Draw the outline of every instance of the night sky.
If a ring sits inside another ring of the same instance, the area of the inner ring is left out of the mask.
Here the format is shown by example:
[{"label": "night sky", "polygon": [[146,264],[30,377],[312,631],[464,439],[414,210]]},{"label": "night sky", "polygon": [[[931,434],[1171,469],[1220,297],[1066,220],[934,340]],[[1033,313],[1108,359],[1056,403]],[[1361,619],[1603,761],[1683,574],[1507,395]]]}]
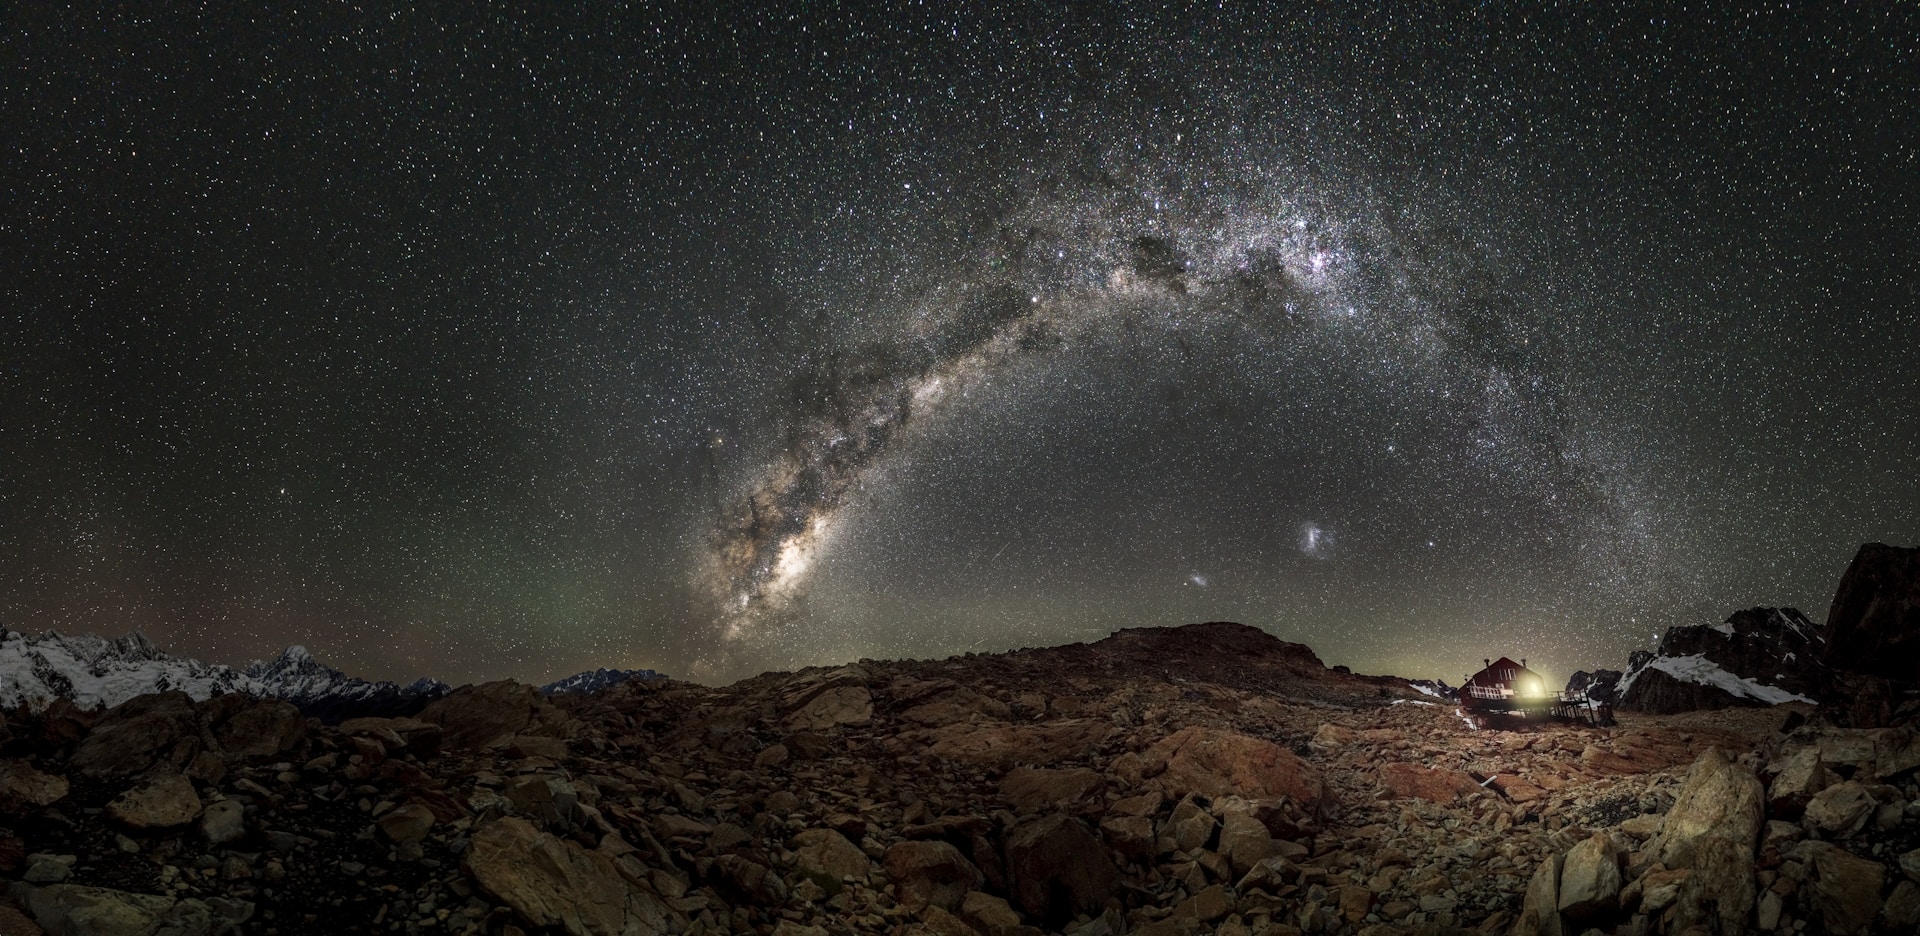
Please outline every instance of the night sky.
[{"label": "night sky", "polygon": [[1554,677],[1623,661],[1669,625],[1713,621],[1748,605],[1796,605],[1822,621],[1839,575],[1861,541],[1920,542],[1920,14],[1895,3],[1679,16],[1607,4],[1449,14],[1308,4],[1165,12],[1101,3],[832,8],[331,3],[246,15],[130,4],[64,9],[29,2],[0,18],[0,625],[19,631],[144,632],[170,651],[238,664],[296,642],[358,676],[551,679],[590,666],[649,667],[704,682],[863,657],[937,656],[1093,639],[1121,627],[1233,619],[1312,646],[1329,664],[1456,681],[1486,656],[1524,657]]}]

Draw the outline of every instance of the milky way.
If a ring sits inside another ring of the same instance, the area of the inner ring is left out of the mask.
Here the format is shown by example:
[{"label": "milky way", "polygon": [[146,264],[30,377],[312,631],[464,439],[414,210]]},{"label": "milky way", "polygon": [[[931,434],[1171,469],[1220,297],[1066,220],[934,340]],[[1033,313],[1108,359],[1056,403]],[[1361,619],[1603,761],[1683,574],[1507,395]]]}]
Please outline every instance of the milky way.
[{"label": "milky way", "polygon": [[707,682],[865,657],[937,656],[1097,638],[1117,628],[1237,619],[1360,670],[1455,679],[1489,655],[1527,656],[1550,676],[1621,663],[1663,629],[1758,605],[1797,605],[1817,621],[1859,543],[1920,540],[1920,272],[1912,5],[1622,11],[1605,5],[1251,4],[1153,7],[1118,3],[316,7],[151,16],[136,5],[25,6],[2,37],[8,150],[0,177],[0,627],[147,636],[170,651],[236,664],[295,644],[365,677],[548,680],[591,667],[647,667]]}]

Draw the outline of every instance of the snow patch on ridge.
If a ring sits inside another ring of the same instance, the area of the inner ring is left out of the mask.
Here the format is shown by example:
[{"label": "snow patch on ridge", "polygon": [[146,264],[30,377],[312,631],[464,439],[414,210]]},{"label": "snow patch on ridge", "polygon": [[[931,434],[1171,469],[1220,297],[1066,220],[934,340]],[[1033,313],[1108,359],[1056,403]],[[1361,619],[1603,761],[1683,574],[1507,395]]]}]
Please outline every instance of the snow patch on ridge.
[{"label": "snow patch on ridge", "polygon": [[1655,657],[1644,666],[1623,678],[1618,689],[1618,696],[1624,698],[1627,690],[1641,673],[1651,669],[1663,672],[1682,682],[1713,686],[1739,698],[1746,698],[1772,705],[1794,702],[1815,704],[1813,699],[1773,686],[1740,677],[1708,659],[1702,654],[1673,657]]}]

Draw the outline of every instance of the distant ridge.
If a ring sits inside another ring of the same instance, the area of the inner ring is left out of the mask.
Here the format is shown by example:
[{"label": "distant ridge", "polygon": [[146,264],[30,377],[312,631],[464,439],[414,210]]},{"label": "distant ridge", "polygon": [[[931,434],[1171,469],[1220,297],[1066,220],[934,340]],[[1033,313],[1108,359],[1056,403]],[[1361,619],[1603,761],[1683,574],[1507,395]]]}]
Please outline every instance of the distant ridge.
[{"label": "distant ridge", "polygon": [[357,716],[410,714],[452,690],[447,684],[426,677],[406,685],[351,677],[315,659],[302,645],[291,646],[274,659],[254,662],[242,669],[167,654],[138,632],[116,639],[88,635],[69,636],[54,632],[34,636],[8,631],[0,634],[0,708],[40,709],[62,698],[83,709],[109,708],[142,694],[178,690],[199,701],[231,692],[291,702],[304,713],[330,722]]}]

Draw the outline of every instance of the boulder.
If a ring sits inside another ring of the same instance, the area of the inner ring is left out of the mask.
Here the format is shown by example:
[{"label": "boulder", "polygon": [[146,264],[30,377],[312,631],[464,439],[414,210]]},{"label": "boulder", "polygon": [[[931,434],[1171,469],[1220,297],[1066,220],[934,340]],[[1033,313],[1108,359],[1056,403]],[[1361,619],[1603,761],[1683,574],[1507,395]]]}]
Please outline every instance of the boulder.
[{"label": "boulder", "polygon": [[829,688],[815,695],[788,715],[787,724],[791,729],[819,731],[842,725],[864,724],[871,721],[874,709],[871,692],[864,685],[842,685]]},{"label": "boulder", "polygon": [[628,884],[607,854],[585,850],[538,829],[524,820],[510,816],[482,825],[475,831],[462,858],[465,869],[482,891],[515,911],[523,921],[535,927],[559,927],[572,936],[651,936],[667,932],[666,908],[651,893]]},{"label": "boulder", "polygon": [[1692,871],[1681,886],[1674,914],[1677,931],[1696,926],[1727,936],[1743,933],[1755,901],[1754,852],[1764,814],[1764,789],[1752,770],[1730,761],[1719,748],[1710,748],[1693,763],[1649,850],[1666,868]]},{"label": "boulder", "polygon": [[1920,929],[1920,885],[1911,880],[1901,880],[1887,898],[1881,910],[1884,927],[1890,932],[1913,932]]},{"label": "boulder", "polygon": [[1872,817],[1879,804],[1863,784],[1855,781],[1848,781],[1827,787],[1811,798],[1804,811],[1805,821],[1831,836],[1845,838],[1858,833]]},{"label": "boulder", "polygon": [[1086,768],[1059,769],[1016,767],[1003,776],[1000,786],[1001,795],[1020,811],[1032,811],[1070,806],[1086,799],[1104,787],[1104,779],[1100,773]]},{"label": "boulder", "polygon": [[1114,762],[1114,771],[1135,784],[1142,782],[1171,797],[1195,794],[1211,797],[1237,795],[1253,799],[1289,798],[1310,810],[1321,807],[1328,795],[1318,771],[1287,749],[1272,742],[1223,729],[1195,726],[1175,732],[1138,754],[1123,755]]},{"label": "boulder", "polygon": [[1098,914],[1119,884],[1119,875],[1101,842],[1080,820],[1066,815],[1056,814],[1026,822],[1009,831],[1006,840],[1006,866],[1010,881],[1011,901],[1022,913],[1056,929],[1079,914]]},{"label": "boulder", "polygon": [[1788,757],[1780,766],[1768,790],[1768,806],[1770,814],[1784,818],[1796,818],[1801,815],[1810,799],[1829,785],[1834,779],[1822,761],[1818,747],[1807,747]]},{"label": "boulder", "polygon": [[1808,840],[1797,845],[1791,853],[1792,858],[1802,863],[1810,873],[1806,887],[1815,915],[1828,932],[1840,936],[1867,932],[1881,910],[1881,890],[1885,880],[1886,868],[1878,862],[1857,857],[1830,843]]},{"label": "boulder", "polygon": [[1243,876],[1255,866],[1268,859],[1291,853],[1288,844],[1272,838],[1264,823],[1250,812],[1230,812],[1223,818],[1219,835],[1218,852],[1227,858],[1236,876]]},{"label": "boulder", "polygon": [[965,894],[980,887],[984,881],[982,874],[956,847],[944,841],[900,841],[888,848],[883,859],[884,868],[895,889],[896,899],[910,909],[917,910],[930,904],[950,911],[958,907]]},{"label": "boulder", "polygon": [[1609,835],[1596,833],[1570,850],[1565,856],[1558,884],[1557,908],[1570,920],[1591,920],[1611,915],[1617,908],[1623,883],[1621,868],[1622,855]]},{"label": "boulder", "polygon": [[203,806],[190,781],[180,773],[164,772],[153,776],[108,803],[105,814],[119,823],[137,829],[163,829],[187,824],[200,816]]},{"label": "boulder", "polygon": [[1151,859],[1157,850],[1152,818],[1142,816],[1116,816],[1110,815],[1101,821],[1101,833],[1108,845],[1125,859],[1136,861]]},{"label": "boulder", "polygon": [[289,751],[304,739],[307,721],[298,708],[284,700],[261,701],[239,711],[223,722],[216,731],[216,738],[223,753],[232,756],[270,757]]},{"label": "boulder", "polygon": [[1538,866],[1528,885],[1519,917],[1515,921],[1511,936],[1563,936],[1564,932],[1559,911],[1558,884],[1566,857],[1562,854],[1555,854]]},{"label": "boulder", "polygon": [[1901,548],[1879,543],[1862,544],[1839,583],[1827,619],[1823,660],[1831,667],[1911,682],[1920,681],[1920,548]]},{"label": "boulder", "polygon": [[451,747],[479,749],[518,734],[534,733],[553,734],[561,730],[566,717],[532,687],[509,680],[460,687],[426,706],[419,714],[418,720],[440,726],[443,744]]},{"label": "boulder", "polygon": [[846,878],[863,879],[871,872],[871,862],[868,856],[840,832],[830,829],[809,829],[798,833],[789,844],[795,854],[794,869],[799,875],[816,883],[830,897],[841,892]]},{"label": "boulder", "polygon": [[767,866],[739,854],[723,854],[714,860],[712,878],[722,895],[733,901],[769,907],[779,906],[785,902],[789,892],[783,879]]},{"label": "boulder", "polygon": [[418,803],[407,803],[387,811],[376,819],[376,823],[386,837],[397,844],[416,843],[424,839],[436,821],[436,817],[431,809]]},{"label": "boulder", "polygon": [[64,798],[70,790],[69,782],[65,777],[41,772],[24,760],[0,760],[0,812],[22,812],[50,805]]},{"label": "boulder", "polygon": [[1217,824],[1213,816],[1192,797],[1186,797],[1177,804],[1161,830],[1160,851],[1165,852],[1177,851],[1190,853],[1208,846],[1212,843]]},{"label": "boulder", "polygon": [[[200,717],[186,692],[172,691],[134,697],[107,711],[74,749],[68,761],[69,769],[89,778],[131,777],[147,770],[184,740],[198,738],[201,732]],[[179,758],[183,762],[190,757],[190,753]]]},{"label": "boulder", "polygon": [[237,840],[245,834],[244,805],[236,800],[222,800],[207,805],[201,817],[200,828],[203,836],[210,845],[224,845]]},{"label": "boulder", "polygon": [[1479,783],[1461,771],[1429,767],[1408,763],[1395,762],[1382,765],[1377,772],[1381,785],[1398,797],[1423,799],[1431,802],[1444,804],[1480,791]]}]

